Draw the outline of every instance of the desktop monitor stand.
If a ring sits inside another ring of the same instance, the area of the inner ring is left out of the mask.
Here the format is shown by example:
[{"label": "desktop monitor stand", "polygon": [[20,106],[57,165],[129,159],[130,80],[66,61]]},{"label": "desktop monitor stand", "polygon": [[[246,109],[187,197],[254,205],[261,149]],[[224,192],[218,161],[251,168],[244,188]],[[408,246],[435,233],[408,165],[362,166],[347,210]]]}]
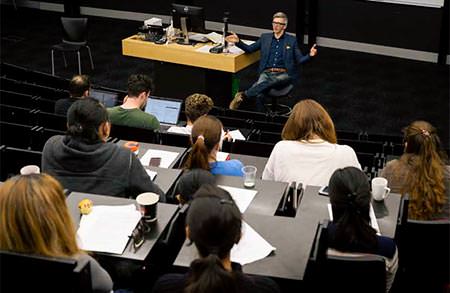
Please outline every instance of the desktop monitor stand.
[{"label": "desktop monitor stand", "polygon": [[186,17],[181,17],[180,19],[181,27],[183,38],[183,39],[176,40],[178,44],[186,45],[190,45],[193,43],[189,41],[189,37],[187,28],[187,24],[186,21],[187,21]]}]

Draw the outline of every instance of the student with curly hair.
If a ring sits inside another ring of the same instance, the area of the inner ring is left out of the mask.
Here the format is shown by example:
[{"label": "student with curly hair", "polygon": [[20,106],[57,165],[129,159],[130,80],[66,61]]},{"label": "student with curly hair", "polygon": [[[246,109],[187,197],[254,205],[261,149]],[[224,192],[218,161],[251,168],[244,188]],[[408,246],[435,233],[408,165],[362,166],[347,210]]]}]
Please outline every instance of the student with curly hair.
[{"label": "student with curly hair", "polygon": [[395,192],[409,195],[409,203],[408,218],[416,220],[425,220],[448,219],[449,215],[450,173],[450,167],[445,165],[446,159],[446,155],[442,152],[439,138],[434,127],[429,123],[425,121],[415,121],[404,129],[404,153],[399,159],[388,162],[386,166],[381,172],[381,176],[387,179],[391,192]]}]

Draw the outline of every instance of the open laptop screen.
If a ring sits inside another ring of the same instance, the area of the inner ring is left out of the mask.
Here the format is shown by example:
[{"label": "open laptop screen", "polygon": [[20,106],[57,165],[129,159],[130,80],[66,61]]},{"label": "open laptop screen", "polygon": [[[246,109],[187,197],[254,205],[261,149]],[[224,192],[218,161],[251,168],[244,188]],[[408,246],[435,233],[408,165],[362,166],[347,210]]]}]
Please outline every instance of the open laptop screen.
[{"label": "open laptop screen", "polygon": [[112,107],[116,106],[119,96],[119,94],[114,92],[104,91],[106,90],[94,89],[92,88],[89,92],[90,96],[96,99],[102,103],[103,103],[105,107]]},{"label": "open laptop screen", "polygon": [[163,124],[167,124],[176,125],[178,122],[180,112],[183,101],[181,100],[168,99],[153,97],[149,97],[145,110],[145,112],[149,113],[153,115],[157,118],[159,122]]}]

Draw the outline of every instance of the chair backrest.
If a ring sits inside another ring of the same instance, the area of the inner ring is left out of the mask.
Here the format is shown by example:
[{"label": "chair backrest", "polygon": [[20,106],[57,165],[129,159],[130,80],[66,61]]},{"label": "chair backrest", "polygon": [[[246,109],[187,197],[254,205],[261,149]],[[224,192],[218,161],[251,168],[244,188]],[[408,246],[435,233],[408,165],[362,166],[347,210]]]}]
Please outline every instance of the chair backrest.
[{"label": "chair backrest", "polygon": [[63,42],[71,44],[81,45],[85,45],[87,42],[87,30],[88,18],[81,18],[61,17],[61,22],[63,30]]},{"label": "chair backrest", "polygon": [[2,145],[0,148],[0,180],[4,181],[10,177],[14,176],[19,174],[21,168],[26,165],[34,165],[41,166],[42,153],[39,151],[33,151],[19,148],[9,147]]},{"label": "chair backrest", "polygon": [[400,267],[407,284],[404,285],[409,286],[417,292],[424,290],[427,292],[443,292],[444,286],[450,282],[450,272],[449,267],[450,257],[449,253],[450,243],[450,220],[432,221],[426,221],[412,220],[408,219],[404,225],[400,226],[399,259],[400,263]]},{"label": "chair backrest", "polygon": [[134,141],[159,144],[159,132],[148,129],[138,128],[114,124],[111,127],[111,131],[110,136],[116,138],[124,140]]},{"label": "chair backrest", "polygon": [[385,261],[382,256],[369,254],[354,256],[340,256],[330,255],[327,253],[328,247],[328,221],[319,224],[310,260],[313,265],[308,265],[310,282],[309,285],[317,291],[328,292],[361,292],[386,293],[386,272]]},{"label": "chair backrest", "polygon": [[31,255],[4,251],[0,251],[0,261],[1,265],[0,274],[0,291],[5,293],[10,292],[92,292],[91,278],[89,261],[78,261],[68,258],[57,258]]},{"label": "chair backrest", "polygon": [[161,132],[160,135],[161,140],[161,144],[166,145],[179,147],[183,147],[187,148],[190,147],[190,135],[186,134],[182,134],[166,132]]}]

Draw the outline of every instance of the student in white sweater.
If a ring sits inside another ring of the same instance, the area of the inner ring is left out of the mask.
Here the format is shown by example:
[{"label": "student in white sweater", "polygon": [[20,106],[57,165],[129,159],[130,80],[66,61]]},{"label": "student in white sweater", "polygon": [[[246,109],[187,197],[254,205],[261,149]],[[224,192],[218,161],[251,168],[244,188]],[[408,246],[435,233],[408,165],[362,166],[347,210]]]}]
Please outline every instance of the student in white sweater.
[{"label": "student in white sweater", "polygon": [[336,169],[351,166],[361,168],[355,153],[353,149],[346,145],[338,145],[334,125],[331,118],[327,112],[320,104],[312,99],[303,100],[296,104],[282,131],[282,135],[283,141],[278,142],[275,146],[265,167],[262,178],[266,180],[272,180],[286,182],[296,182],[304,185],[311,185],[322,186],[327,185],[331,176]]}]

